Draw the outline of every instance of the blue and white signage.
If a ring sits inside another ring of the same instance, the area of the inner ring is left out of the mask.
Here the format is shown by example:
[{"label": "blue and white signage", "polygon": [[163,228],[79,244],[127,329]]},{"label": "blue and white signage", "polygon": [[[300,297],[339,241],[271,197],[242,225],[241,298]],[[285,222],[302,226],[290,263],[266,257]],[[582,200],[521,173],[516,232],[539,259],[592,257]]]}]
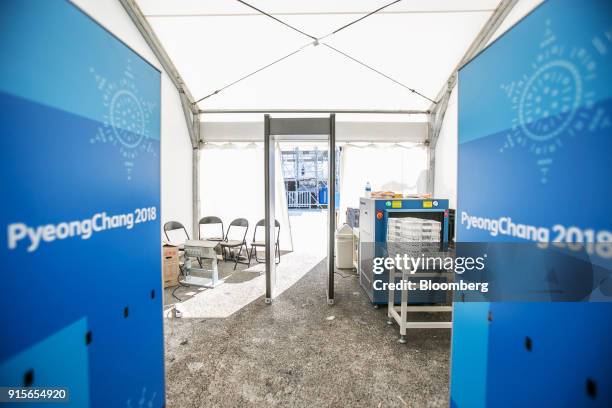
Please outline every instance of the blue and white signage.
[{"label": "blue and white signage", "polygon": [[0,5],[0,56],[0,150],[3,179],[0,189],[0,252],[1,260],[0,315],[0,386],[38,390],[51,387],[64,389],[71,407],[161,407],[164,403],[164,384],[160,230],[160,72],[69,1],[3,1]]},{"label": "blue and white signage", "polygon": [[[488,281],[500,291],[510,288],[518,276],[534,276],[544,286],[529,288],[534,295],[545,293],[552,301],[527,303],[513,302],[455,303],[452,347],[451,406],[466,407],[495,406],[612,406],[612,326],[601,322],[612,322],[612,282],[610,275],[612,260],[612,219],[609,206],[612,200],[612,3],[605,0],[578,2],[567,0],[551,0],[543,3],[460,70],[459,79],[459,132],[457,238],[459,242],[485,243],[491,251],[501,248],[490,267]],[[570,282],[577,295],[571,302],[559,302],[554,299],[568,299],[562,288],[568,268],[580,275]],[[513,253],[509,249],[516,242],[518,248],[534,247]],[[568,257],[555,256],[555,246],[561,248]],[[584,267],[579,272],[568,260]],[[535,243],[548,248],[547,252],[535,247]]]}]

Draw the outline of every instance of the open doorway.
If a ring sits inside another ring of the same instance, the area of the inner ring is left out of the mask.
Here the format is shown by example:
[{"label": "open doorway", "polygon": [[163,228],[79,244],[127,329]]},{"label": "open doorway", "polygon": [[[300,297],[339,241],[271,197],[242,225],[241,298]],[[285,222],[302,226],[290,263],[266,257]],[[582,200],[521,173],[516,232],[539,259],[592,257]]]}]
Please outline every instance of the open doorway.
[{"label": "open doorway", "polygon": [[334,254],[335,216],[336,202],[335,198],[336,184],[335,170],[336,166],[335,156],[331,158],[336,148],[335,123],[335,114],[331,113],[328,118],[271,118],[267,113],[264,117],[264,151],[265,195],[265,216],[266,238],[265,248],[266,258],[265,272],[266,276],[266,303],[271,303],[276,294],[276,288],[278,283],[274,260],[275,248],[271,241],[274,231],[275,203],[277,194],[275,184],[276,160],[274,152],[277,142],[302,140],[315,141],[327,141],[330,154],[328,177],[328,196],[327,239],[327,278],[326,291],[328,304],[334,304]]},{"label": "open doorway", "polygon": [[[329,151],[328,144],[324,142],[302,141],[279,141],[281,164],[281,171],[285,189],[287,208],[291,227],[294,251],[325,257],[327,248],[327,239],[320,239],[326,235],[329,199]],[[335,154],[336,163],[339,163],[340,152],[337,148]],[[336,166],[336,192],[338,191],[338,166]],[[336,193],[336,202],[338,202],[338,194]]]}]

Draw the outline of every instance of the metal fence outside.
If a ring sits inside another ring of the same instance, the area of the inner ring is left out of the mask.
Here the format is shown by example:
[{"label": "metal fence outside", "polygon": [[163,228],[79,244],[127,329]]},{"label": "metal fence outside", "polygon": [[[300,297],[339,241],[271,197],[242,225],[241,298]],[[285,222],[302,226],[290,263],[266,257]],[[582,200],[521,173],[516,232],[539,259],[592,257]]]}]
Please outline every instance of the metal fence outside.
[{"label": "metal fence outside", "polygon": [[314,193],[307,191],[287,191],[287,202],[289,208],[310,208],[313,203]]}]

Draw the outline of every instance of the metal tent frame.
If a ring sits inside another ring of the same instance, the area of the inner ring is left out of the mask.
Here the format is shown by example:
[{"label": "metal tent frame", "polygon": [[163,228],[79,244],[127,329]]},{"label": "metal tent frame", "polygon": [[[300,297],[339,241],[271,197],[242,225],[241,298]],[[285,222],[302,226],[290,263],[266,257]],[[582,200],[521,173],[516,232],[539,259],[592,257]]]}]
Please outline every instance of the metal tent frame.
[{"label": "metal tent frame", "polygon": [[[120,0],[122,5],[152,50],[179,93],[193,151],[192,158],[192,231],[197,231],[200,212],[199,161],[201,149],[204,143],[200,130],[201,115],[209,113],[330,113],[332,118],[337,113],[369,114],[373,113],[396,114],[428,114],[428,135],[425,143],[428,148],[429,163],[428,180],[428,191],[432,193],[434,188],[435,152],[436,146],[451,93],[456,84],[458,70],[483,50],[496,31],[518,0],[501,0],[499,4],[469,47],[450,75],[447,81],[434,99],[430,99],[361,61],[354,58],[340,50],[335,51],[411,91],[431,101],[430,107],[426,110],[342,109],[299,109],[295,110],[277,109],[259,109],[203,110],[198,107],[198,101],[217,94],[224,88],[196,101],[144,15],[135,0]],[[329,45],[319,42],[326,38],[368,17],[401,0],[397,0],[366,14],[320,38],[316,38],[306,33],[299,31],[311,41],[307,46]],[[292,30],[298,29],[273,16],[246,3],[240,2]],[[278,60],[228,85],[231,86],[280,61]],[[333,304],[333,271],[330,278],[332,294],[331,299]],[[282,58],[282,60],[296,54],[299,50]],[[330,205],[335,192],[330,191]],[[330,242],[334,242],[330,235]]]}]

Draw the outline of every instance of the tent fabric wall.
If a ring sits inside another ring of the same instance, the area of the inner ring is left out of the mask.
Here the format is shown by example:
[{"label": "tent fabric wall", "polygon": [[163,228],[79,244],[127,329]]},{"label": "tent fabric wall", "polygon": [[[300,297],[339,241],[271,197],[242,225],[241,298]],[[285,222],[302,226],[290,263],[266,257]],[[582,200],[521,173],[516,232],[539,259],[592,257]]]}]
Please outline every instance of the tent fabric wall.
[{"label": "tent fabric wall", "polygon": [[[435,149],[435,164],[434,195],[441,198],[448,198],[450,208],[457,208],[457,154],[458,132],[458,112],[457,95],[458,89],[456,85],[452,92],[451,97],[443,121],[439,137]],[[489,44],[501,35],[515,24],[522,18],[543,2],[543,0],[519,0],[506,18],[489,41]]]},{"label": "tent fabric wall", "polygon": [[[201,153],[201,190],[202,216],[216,216],[222,219],[226,229],[232,220],[238,218],[246,218],[249,222],[249,231],[247,235],[247,242],[251,242],[256,223],[265,216],[264,209],[264,158],[263,143],[231,143],[215,144],[207,143]],[[282,177],[281,167],[280,148],[277,143],[275,154],[275,170],[276,174],[275,195],[276,218],[281,225],[280,246],[282,250],[293,250],[291,234],[284,181]],[[263,239],[264,228],[260,228],[258,232],[258,239]]]},{"label": "tent fabric wall", "polygon": [[[427,122],[402,122],[370,121],[366,122],[352,121],[343,121],[336,119],[336,142],[371,142],[375,141],[396,142],[423,142],[427,137]],[[263,116],[256,121],[214,121],[208,120],[209,115],[204,115],[204,120],[201,125],[201,133],[206,141],[214,142],[225,141],[246,141],[263,140],[264,129],[263,122]]]},{"label": "tent fabric wall", "polygon": [[190,231],[192,217],[191,195],[192,187],[192,149],[178,93],[172,82],[157,60],[155,56],[126,12],[118,1],[73,0],[74,4],[80,8],[162,72],[161,83],[161,225],[170,220],[179,221]]},{"label": "tent fabric wall", "polygon": [[380,190],[390,190],[407,194],[424,193],[426,189],[427,163],[427,150],[422,146],[418,145],[382,143],[378,144],[347,144],[342,147],[341,167],[339,187],[340,194],[339,217],[341,223],[346,221],[346,207],[359,208],[359,198],[363,197],[366,183],[370,182],[373,191]]},{"label": "tent fabric wall", "polygon": [[457,183],[457,153],[458,121],[457,88],[456,85],[451,94],[435,150],[434,189],[434,195],[439,198],[449,198],[449,208],[455,209],[457,205],[456,199],[457,195],[456,187]]}]

